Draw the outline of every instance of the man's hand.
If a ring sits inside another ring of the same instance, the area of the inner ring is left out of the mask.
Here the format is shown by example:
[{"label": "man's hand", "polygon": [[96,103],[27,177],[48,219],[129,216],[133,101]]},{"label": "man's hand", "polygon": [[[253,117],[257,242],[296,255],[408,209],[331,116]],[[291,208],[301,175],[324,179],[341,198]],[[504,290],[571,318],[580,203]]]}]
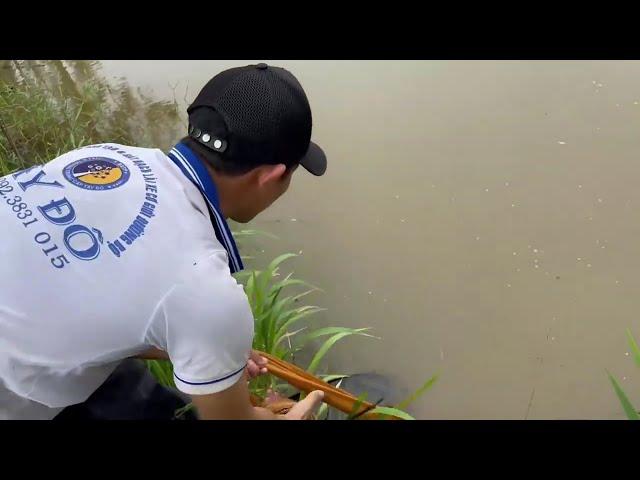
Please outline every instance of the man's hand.
[{"label": "man's hand", "polygon": [[306,420],[311,418],[321,404],[324,397],[324,392],[317,390],[309,393],[304,400],[296,403],[284,416],[286,419],[293,420]]},{"label": "man's hand", "polygon": [[240,420],[304,420],[309,418],[319,406],[325,393],[321,391],[311,392],[303,401],[299,402],[285,415],[276,415],[266,408],[253,406],[250,401],[248,386],[248,375],[245,370],[243,378],[227,389],[216,393],[200,395],[190,395],[201,420],[229,420],[233,419]]},{"label": "man's hand", "polygon": [[267,369],[266,367],[267,363],[267,359],[259,355],[255,350],[251,350],[249,359],[246,368],[249,378],[252,379],[262,374],[267,374]]}]

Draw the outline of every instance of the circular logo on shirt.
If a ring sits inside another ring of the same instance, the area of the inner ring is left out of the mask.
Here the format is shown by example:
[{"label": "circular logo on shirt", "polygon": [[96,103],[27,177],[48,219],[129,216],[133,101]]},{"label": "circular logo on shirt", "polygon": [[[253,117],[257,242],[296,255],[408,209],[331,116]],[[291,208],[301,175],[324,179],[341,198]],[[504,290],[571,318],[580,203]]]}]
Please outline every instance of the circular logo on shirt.
[{"label": "circular logo on shirt", "polygon": [[78,160],[65,167],[63,171],[64,177],[71,183],[81,188],[92,190],[107,190],[117,188],[121,186],[128,181],[130,174],[128,167],[121,162],[113,159],[102,157],[90,157]]}]

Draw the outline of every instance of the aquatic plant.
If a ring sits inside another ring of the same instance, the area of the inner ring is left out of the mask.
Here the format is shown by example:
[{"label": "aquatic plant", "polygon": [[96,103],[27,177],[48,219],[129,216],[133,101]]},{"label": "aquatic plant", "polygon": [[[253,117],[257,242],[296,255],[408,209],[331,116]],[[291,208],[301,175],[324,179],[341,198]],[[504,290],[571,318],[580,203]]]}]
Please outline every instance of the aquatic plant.
[{"label": "aquatic plant", "polygon": [[[627,395],[615,377],[607,370],[607,374],[612,384],[614,390],[619,400],[626,415],[629,420],[640,420],[640,416],[638,412],[638,409],[633,406]],[[631,350],[634,361],[638,367],[640,364],[640,349],[631,331],[627,329],[626,333],[629,346]]]}]

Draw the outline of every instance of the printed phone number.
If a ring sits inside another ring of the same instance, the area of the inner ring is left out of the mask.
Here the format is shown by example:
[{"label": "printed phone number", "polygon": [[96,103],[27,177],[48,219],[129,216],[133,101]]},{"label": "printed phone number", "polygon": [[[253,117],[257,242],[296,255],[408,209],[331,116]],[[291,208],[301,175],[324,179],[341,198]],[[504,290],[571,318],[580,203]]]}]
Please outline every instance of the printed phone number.
[{"label": "printed phone number", "polygon": [[[18,195],[11,196],[14,190],[9,181],[5,179],[0,182],[0,199],[5,199],[6,203],[19,221],[20,219],[25,228],[27,228],[34,223],[38,222],[38,218],[34,216],[26,203],[22,202],[22,197]],[[42,251],[48,258],[50,253],[54,252],[59,248],[54,243],[51,247],[51,236],[46,232],[39,232],[34,237],[34,241],[38,244],[43,246]],[[69,264],[69,260],[63,255],[59,255],[49,259],[51,263],[57,269],[63,268],[65,264]]]}]

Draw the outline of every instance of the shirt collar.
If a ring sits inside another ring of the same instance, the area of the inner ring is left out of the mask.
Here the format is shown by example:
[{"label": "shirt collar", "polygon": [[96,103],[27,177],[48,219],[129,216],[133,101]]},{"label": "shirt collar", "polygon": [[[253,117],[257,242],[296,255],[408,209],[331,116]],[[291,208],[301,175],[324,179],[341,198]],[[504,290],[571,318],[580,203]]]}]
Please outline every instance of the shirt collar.
[{"label": "shirt collar", "polygon": [[178,143],[170,152],[168,156],[180,169],[187,178],[199,189],[206,201],[210,214],[216,237],[226,250],[228,254],[230,270],[232,274],[244,269],[244,267],[233,236],[225,219],[220,211],[219,200],[217,190],[213,181],[205,166],[196,154],[187,146],[183,143]]}]

